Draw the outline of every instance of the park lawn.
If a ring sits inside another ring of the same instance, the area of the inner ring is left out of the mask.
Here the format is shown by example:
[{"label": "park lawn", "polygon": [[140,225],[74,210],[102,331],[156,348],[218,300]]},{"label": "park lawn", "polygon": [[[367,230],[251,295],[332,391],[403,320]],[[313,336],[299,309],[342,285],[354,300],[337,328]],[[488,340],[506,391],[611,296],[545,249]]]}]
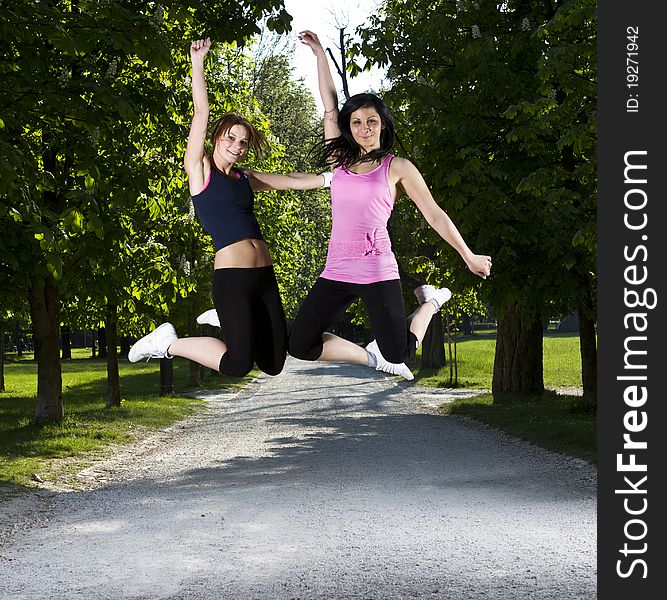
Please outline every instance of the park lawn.
[{"label": "park lawn", "polygon": [[[420,349],[415,358],[408,366],[415,372],[415,382],[431,387],[453,387],[483,389],[491,390],[496,337],[494,332],[484,332],[459,338],[456,349],[458,368],[458,377],[454,386],[450,377],[450,367],[446,366],[440,369],[418,369],[421,358]],[[545,388],[572,387],[582,387],[579,339],[576,333],[561,333],[551,332],[544,335],[543,346],[543,374]]]},{"label": "park lawn", "polygon": [[[178,358],[174,359],[174,393],[160,397],[159,360],[132,364],[123,358],[119,360],[121,387],[121,407],[106,409],[106,360],[89,359],[89,351],[73,351],[73,360],[62,360],[63,396],[65,418],[61,424],[37,425],[32,420],[35,403],[37,380],[37,366],[29,353],[23,359],[5,364],[5,391],[0,393],[0,481],[24,485],[29,484],[34,473],[44,481],[56,479],[74,465],[78,468],[85,464],[87,457],[103,453],[114,445],[131,443],[142,432],[166,427],[196,411],[203,402],[187,395],[195,391],[189,382],[188,361]],[[254,371],[245,378],[214,377],[206,370],[201,389],[218,389],[242,386],[259,372]]]}]

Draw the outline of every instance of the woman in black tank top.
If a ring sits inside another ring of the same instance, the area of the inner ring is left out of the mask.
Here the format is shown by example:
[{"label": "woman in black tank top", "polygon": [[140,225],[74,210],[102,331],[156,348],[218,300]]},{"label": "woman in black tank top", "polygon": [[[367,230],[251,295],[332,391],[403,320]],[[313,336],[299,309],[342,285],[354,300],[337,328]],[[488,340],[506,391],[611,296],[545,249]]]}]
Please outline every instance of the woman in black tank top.
[{"label": "woman in black tank top", "polygon": [[192,68],[192,91],[194,110],[184,162],[190,192],[197,216],[213,239],[215,251],[213,287],[215,310],[200,315],[197,322],[221,325],[224,341],[214,337],[179,338],[171,323],[164,323],[134,344],[130,351],[129,360],[135,362],[143,359],[184,357],[228,375],[239,377],[247,374],[255,364],[264,372],[275,376],[282,370],[287,353],[287,327],[270,255],[254,212],[254,192],[266,190],[302,190],[318,188],[330,184],[330,174],[309,174],[301,173],[277,174],[237,168],[236,164],[250,151],[259,154],[268,147],[266,139],[247,119],[233,113],[225,114],[215,122],[211,130],[211,154],[204,152],[209,116],[209,108],[204,69],[204,59],[212,43],[209,38],[192,42],[190,49]]}]

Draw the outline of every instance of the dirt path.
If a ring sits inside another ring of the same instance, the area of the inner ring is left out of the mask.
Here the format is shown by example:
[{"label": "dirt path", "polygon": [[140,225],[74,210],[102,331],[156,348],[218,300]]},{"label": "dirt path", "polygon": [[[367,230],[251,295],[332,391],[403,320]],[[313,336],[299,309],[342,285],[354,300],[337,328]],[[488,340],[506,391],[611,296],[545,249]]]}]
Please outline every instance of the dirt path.
[{"label": "dirt path", "polygon": [[310,364],[291,359],[281,376],[260,378],[238,394],[211,396],[205,411],[79,473],[79,491],[34,493],[26,505],[4,501],[4,531],[0,541],[0,599],[85,599],[397,599],[401,598],[590,600],[596,596],[596,478],[593,466],[562,457],[460,419],[435,416],[433,408],[450,397],[446,391],[424,389],[362,367]]}]

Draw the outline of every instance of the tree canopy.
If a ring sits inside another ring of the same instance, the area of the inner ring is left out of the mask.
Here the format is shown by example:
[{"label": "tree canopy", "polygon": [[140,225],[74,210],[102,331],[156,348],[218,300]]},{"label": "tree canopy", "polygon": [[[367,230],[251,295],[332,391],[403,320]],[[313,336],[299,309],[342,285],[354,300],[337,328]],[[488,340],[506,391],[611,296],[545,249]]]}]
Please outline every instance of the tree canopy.
[{"label": "tree canopy", "polygon": [[[501,320],[509,315],[518,321],[513,335],[519,336],[549,318],[587,306],[589,316],[595,312],[590,300],[594,284],[595,259],[596,125],[595,3],[591,0],[555,2],[521,1],[493,4],[463,0],[405,0],[384,3],[368,25],[358,31],[360,40],[352,50],[358,69],[378,65],[387,67],[390,86],[384,95],[394,112],[407,154],[417,163],[437,200],[454,219],[472,250],[493,255],[493,277],[478,288],[482,299],[493,307]],[[450,265],[457,287],[469,287],[460,262],[450,260],[449,251],[432,229],[415,226],[397,229],[398,244],[407,255],[427,255],[415,265],[436,272]]]},{"label": "tree canopy", "polygon": [[[4,84],[0,98],[0,288],[3,294],[16,293],[29,298],[39,373],[36,419],[62,419],[61,387],[58,354],[58,330],[61,320],[61,297],[69,302],[68,314],[76,320],[102,314],[105,303],[121,305],[125,314],[137,314],[136,303],[156,309],[145,317],[153,320],[175,298],[193,289],[193,283],[179,268],[184,237],[189,235],[176,213],[187,208],[181,160],[189,123],[188,40],[205,35],[228,45],[228,67],[239,62],[233,45],[241,45],[259,31],[258,23],[265,17],[267,26],[283,33],[291,20],[279,0],[241,1],[223,4],[198,2],[52,1],[38,3],[20,0],[0,9],[0,43],[5,59],[0,67]],[[250,98],[231,71],[228,86],[215,92],[219,108],[244,105],[241,100]],[[135,331],[147,325],[145,318],[135,323]]]}]

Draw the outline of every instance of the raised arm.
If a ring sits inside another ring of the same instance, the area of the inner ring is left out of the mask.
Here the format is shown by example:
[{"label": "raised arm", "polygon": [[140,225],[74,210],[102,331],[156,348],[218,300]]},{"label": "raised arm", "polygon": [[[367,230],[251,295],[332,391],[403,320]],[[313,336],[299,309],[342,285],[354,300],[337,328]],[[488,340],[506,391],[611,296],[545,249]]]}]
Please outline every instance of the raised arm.
[{"label": "raised arm", "polygon": [[321,98],[324,109],[324,117],[323,122],[325,139],[329,139],[337,137],[341,134],[338,125],[338,99],[335,85],[331,73],[327,57],[324,49],[321,44],[317,35],[308,29],[299,33],[299,40],[304,44],[310,47],[317,59],[318,84]]},{"label": "raised arm", "polygon": [[490,275],[492,263],[491,257],[486,255],[478,255],[472,252],[449,216],[435,201],[420,172],[409,160],[397,157],[392,160],[390,171],[390,176],[405,192],[413,201],[431,227],[448,243],[457,251],[471,271],[484,279]]},{"label": "raised arm", "polygon": [[190,194],[195,195],[203,189],[205,182],[205,143],[208,125],[209,107],[204,68],[204,58],[211,46],[210,38],[193,41],[190,47],[190,54],[192,66],[192,73],[191,80],[194,109],[184,160],[184,167],[187,175]]}]

